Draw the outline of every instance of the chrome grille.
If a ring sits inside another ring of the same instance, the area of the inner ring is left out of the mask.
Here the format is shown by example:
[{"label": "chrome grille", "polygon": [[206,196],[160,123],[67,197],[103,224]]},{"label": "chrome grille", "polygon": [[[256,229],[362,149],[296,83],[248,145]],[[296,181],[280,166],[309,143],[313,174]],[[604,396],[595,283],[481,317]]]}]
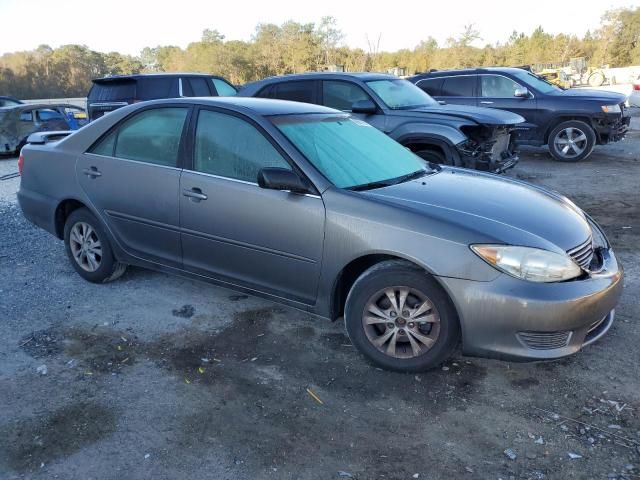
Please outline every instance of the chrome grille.
[{"label": "chrome grille", "polygon": [[522,342],[531,349],[546,350],[565,347],[568,343],[571,335],[571,331],[563,331],[559,332],[519,332],[518,335]]},{"label": "chrome grille", "polygon": [[584,243],[583,243],[574,248],[567,251],[568,255],[570,255],[579,266],[585,270],[587,270],[592,260],[594,252],[593,244],[591,235]]}]

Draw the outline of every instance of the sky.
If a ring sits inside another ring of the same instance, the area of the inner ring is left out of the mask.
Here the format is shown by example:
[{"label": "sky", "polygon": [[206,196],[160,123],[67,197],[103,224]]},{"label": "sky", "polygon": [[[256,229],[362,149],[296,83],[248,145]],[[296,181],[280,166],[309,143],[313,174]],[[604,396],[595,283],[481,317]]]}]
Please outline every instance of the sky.
[{"label": "sky", "polygon": [[540,24],[549,33],[568,33],[580,35],[599,26],[601,14],[611,8],[640,6],[640,0],[533,0],[454,0],[431,2],[427,0],[378,1],[344,0],[322,0],[315,2],[308,0],[188,0],[170,1],[130,0],[0,0],[0,53],[33,49],[44,43],[54,47],[66,44],[82,44],[101,52],[116,51],[137,56],[145,46],[176,45],[184,48],[191,42],[199,40],[204,29],[217,29],[229,40],[249,40],[258,23],[282,23],[291,19],[302,23],[317,22],[325,15],[334,16],[345,35],[344,44],[368,50],[369,41],[374,45],[380,37],[380,51],[390,51],[414,47],[422,40],[432,35],[441,45],[450,37],[459,34],[467,24],[474,24],[482,38],[478,46],[488,43],[505,42],[513,30],[530,33]]}]

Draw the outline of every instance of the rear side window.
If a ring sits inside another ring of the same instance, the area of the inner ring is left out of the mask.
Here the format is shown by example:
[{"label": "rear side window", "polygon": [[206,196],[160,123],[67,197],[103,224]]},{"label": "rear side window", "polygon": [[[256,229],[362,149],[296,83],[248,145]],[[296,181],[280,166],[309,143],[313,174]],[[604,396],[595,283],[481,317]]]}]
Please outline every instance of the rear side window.
[{"label": "rear side window", "polygon": [[432,96],[440,96],[441,89],[443,81],[443,78],[433,78],[429,79],[420,80],[416,85],[428,94]]},{"label": "rear side window", "polygon": [[135,98],[135,80],[125,80],[123,81],[94,82],[88,96],[88,100],[90,103],[95,102],[120,101],[127,101]]},{"label": "rear side window", "polygon": [[464,76],[448,77],[444,79],[441,89],[441,93],[440,96],[453,96],[472,97],[473,95],[475,80],[475,75],[466,75]]},{"label": "rear side window", "polygon": [[233,179],[256,183],[260,169],[267,167],[277,167],[290,169],[289,165],[271,143],[266,139],[262,133],[249,123],[234,116],[211,111],[203,110],[199,115],[195,141],[194,167],[196,171]]},{"label": "rear side window", "polygon": [[149,77],[147,78],[141,78],[137,79],[136,94],[135,98],[139,100],[147,100],[169,98],[173,98],[178,97],[178,77]]},{"label": "rear side window", "polygon": [[125,121],[117,129],[102,140],[89,151],[92,153],[145,162],[153,164],[173,167],[177,166],[179,148],[183,129],[188,110],[187,108],[170,107],[146,110]]},{"label": "rear side window", "polygon": [[510,98],[514,97],[515,90],[522,87],[518,83],[506,77],[498,75],[480,75],[481,93],[483,97],[502,98]]},{"label": "rear side window", "polygon": [[237,93],[236,89],[231,85],[225,81],[221,79],[213,78],[212,82],[219,96],[235,96]]},{"label": "rear side window", "polygon": [[201,77],[183,77],[183,83],[187,83],[189,87],[185,89],[187,96],[202,97],[211,96],[211,92],[209,88],[209,85],[206,79]]},{"label": "rear side window", "polygon": [[24,111],[20,113],[19,118],[21,122],[32,122],[33,120],[33,112],[31,111]]},{"label": "rear side window", "polygon": [[323,105],[343,111],[351,111],[354,102],[361,100],[370,100],[370,98],[362,88],[355,84],[343,81],[323,81]]},{"label": "rear side window", "polygon": [[308,103],[317,103],[317,98],[315,93],[316,83],[315,81],[291,81],[272,85],[261,91],[258,96],[262,97],[286,100]]}]

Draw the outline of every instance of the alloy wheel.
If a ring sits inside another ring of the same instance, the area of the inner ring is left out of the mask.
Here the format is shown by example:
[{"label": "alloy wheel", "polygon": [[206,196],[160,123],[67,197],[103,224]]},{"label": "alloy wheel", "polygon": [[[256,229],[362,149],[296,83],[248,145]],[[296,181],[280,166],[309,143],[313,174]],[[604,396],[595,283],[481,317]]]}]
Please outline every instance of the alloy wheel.
[{"label": "alloy wheel", "polygon": [[440,332],[440,317],[436,308],[426,295],[416,289],[405,286],[393,286],[379,291],[370,297],[365,306],[362,318],[363,328],[370,343],[383,353],[394,358],[412,358],[423,355],[435,345]]},{"label": "alloy wheel", "polygon": [[70,248],[74,259],[81,268],[88,272],[94,272],[100,267],[102,259],[102,246],[99,238],[95,230],[87,222],[76,222],[70,230],[69,242]]},{"label": "alloy wheel", "polygon": [[588,143],[587,135],[580,129],[573,127],[569,127],[558,132],[554,140],[554,144],[556,149],[560,155],[566,158],[573,158],[577,157],[583,153],[587,147]]}]

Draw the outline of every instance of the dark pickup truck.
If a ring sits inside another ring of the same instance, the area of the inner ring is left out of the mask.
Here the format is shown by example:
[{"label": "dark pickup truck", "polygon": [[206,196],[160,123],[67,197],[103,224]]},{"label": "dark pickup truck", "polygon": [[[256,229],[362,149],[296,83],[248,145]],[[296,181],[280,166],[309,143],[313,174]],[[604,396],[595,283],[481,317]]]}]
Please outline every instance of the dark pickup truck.
[{"label": "dark pickup truck", "polygon": [[435,98],[448,104],[455,104],[467,106],[480,106],[510,111],[525,117],[525,123],[518,126],[518,144],[539,146],[548,145],[551,154],[556,160],[570,162],[580,161],[589,156],[595,146],[622,140],[629,127],[630,117],[625,108],[625,95],[601,90],[577,89],[563,89],[526,70],[519,68],[478,68],[461,70],[435,71],[416,75],[407,79]]},{"label": "dark pickup truck", "polygon": [[505,111],[468,106],[442,105],[409,82],[391,75],[372,73],[310,73],[273,77],[245,85],[238,93],[239,96],[259,97],[288,100],[322,105],[351,113],[353,117],[364,121],[382,131],[429,162],[463,167],[499,173],[514,166],[518,160],[513,133],[516,126],[525,120],[521,116]]}]

